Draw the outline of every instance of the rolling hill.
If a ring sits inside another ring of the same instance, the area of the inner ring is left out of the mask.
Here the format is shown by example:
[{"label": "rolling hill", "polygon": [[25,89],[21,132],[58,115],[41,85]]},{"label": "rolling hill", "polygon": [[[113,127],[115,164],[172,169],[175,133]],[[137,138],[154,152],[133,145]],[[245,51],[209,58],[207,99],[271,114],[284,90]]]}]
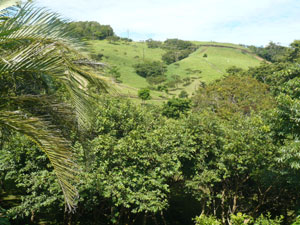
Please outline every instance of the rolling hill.
[{"label": "rolling hill", "polygon": [[[151,91],[153,101],[165,100],[165,99],[178,94],[182,90],[186,90],[191,95],[197,88],[200,82],[205,82],[207,83],[222,77],[226,74],[226,69],[231,66],[236,66],[245,69],[249,67],[258,65],[262,59],[258,57],[249,50],[239,45],[226,43],[206,42],[201,42],[195,41],[192,43],[198,46],[197,50],[184,59],[168,65],[166,75],[169,80],[173,75],[177,75],[183,79],[189,77],[190,79],[189,85],[180,84],[177,88],[170,89],[168,94],[157,91]],[[165,50],[160,48],[148,48],[146,42],[128,42],[122,41],[114,42],[110,42],[106,40],[94,40],[88,42],[88,49],[91,53],[104,55],[101,61],[110,66],[117,66],[121,75],[120,79],[123,83],[113,84],[119,94],[133,98],[136,98],[138,89],[150,86],[145,79],[136,74],[133,65],[147,60],[152,61],[156,61],[161,60],[161,56],[165,53]],[[208,57],[203,57],[205,53]]]}]

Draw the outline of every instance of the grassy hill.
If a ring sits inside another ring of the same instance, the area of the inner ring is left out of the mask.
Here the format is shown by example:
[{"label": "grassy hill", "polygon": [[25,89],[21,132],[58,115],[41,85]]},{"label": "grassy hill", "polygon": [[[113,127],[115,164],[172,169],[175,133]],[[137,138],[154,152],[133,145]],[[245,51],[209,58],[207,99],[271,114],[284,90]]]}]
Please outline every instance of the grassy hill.
[{"label": "grassy hill", "polygon": [[[178,94],[181,90],[185,90],[191,95],[196,89],[200,82],[210,82],[221,77],[226,73],[226,69],[231,66],[236,66],[245,69],[252,66],[256,66],[260,63],[261,59],[253,54],[248,49],[241,46],[227,43],[203,42],[194,41],[192,42],[200,47],[197,50],[184,59],[175,63],[168,65],[167,74],[168,79],[171,79],[172,75],[177,75],[183,78],[190,77],[192,83],[186,86],[180,85],[175,89],[173,89],[167,94],[161,92],[151,91],[153,100],[161,100]],[[133,65],[147,60],[154,61],[161,60],[161,56],[165,53],[165,50],[158,48],[148,48],[146,43],[142,42],[126,42],[120,41],[112,43],[105,40],[97,40],[93,41],[88,41],[88,47],[89,51],[96,54],[100,53],[104,55],[103,59],[101,61],[109,65],[114,65],[118,67],[121,75],[120,79],[123,83],[119,84],[115,84],[115,89],[121,94],[136,97],[138,89],[149,86],[145,78],[138,76],[135,72]],[[208,57],[202,57],[205,53]]]}]

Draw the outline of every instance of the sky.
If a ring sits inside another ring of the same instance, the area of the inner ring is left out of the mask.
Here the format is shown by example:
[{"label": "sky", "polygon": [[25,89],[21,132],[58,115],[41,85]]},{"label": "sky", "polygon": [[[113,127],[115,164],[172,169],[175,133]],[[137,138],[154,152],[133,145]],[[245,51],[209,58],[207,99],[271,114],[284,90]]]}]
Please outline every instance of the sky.
[{"label": "sky", "polygon": [[44,6],[56,12],[60,13],[63,17],[76,21],[95,21],[105,25],[111,25],[117,35],[123,37],[128,37],[136,41],[145,40],[150,38],[163,41],[168,38],[176,38],[187,40],[227,42],[231,43],[261,46],[265,46],[271,41],[287,46],[296,39],[300,39],[300,0],[104,0],[35,0],[36,4],[40,6]]}]

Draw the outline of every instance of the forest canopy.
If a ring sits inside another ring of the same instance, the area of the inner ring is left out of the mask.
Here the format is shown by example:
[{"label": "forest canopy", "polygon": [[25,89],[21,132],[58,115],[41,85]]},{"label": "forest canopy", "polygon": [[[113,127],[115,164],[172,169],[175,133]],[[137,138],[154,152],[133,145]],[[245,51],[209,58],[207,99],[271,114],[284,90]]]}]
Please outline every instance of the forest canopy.
[{"label": "forest canopy", "polygon": [[78,22],[72,22],[68,23],[68,28],[71,32],[71,36],[75,37],[76,38],[88,40],[102,40],[107,38],[108,37],[114,36],[114,33],[113,28],[109,25],[102,25],[99,23],[95,21],[80,21]]}]

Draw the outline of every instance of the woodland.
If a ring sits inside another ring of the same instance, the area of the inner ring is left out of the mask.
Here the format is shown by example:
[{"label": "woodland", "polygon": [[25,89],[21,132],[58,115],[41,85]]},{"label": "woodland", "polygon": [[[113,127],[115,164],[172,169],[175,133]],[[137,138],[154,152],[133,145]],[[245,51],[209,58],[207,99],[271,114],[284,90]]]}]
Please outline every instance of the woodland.
[{"label": "woodland", "polygon": [[[116,44],[120,41],[132,42],[132,40],[117,37],[111,27],[94,22],[69,22],[56,14],[28,3],[14,6],[3,0],[0,5],[0,225],[42,224],[83,225],[235,225],[249,224],[258,225],[300,224],[300,109],[300,40],[295,40],[287,48],[271,42],[267,47],[244,46],[264,59],[259,66],[244,69],[231,66],[222,78],[209,82],[202,82],[191,96],[183,91],[159,104],[150,103],[151,92],[148,88],[139,90],[138,96],[142,99],[141,103],[115,94],[111,84],[105,77],[106,70],[90,65],[101,59],[83,51],[86,40],[106,39]],[[164,42],[148,40],[148,48],[165,48],[163,61],[136,64],[135,68],[143,78],[162,76],[167,65],[178,61],[195,51],[197,47],[190,42],[176,39],[169,39]],[[118,69],[113,73],[118,77]]]}]

